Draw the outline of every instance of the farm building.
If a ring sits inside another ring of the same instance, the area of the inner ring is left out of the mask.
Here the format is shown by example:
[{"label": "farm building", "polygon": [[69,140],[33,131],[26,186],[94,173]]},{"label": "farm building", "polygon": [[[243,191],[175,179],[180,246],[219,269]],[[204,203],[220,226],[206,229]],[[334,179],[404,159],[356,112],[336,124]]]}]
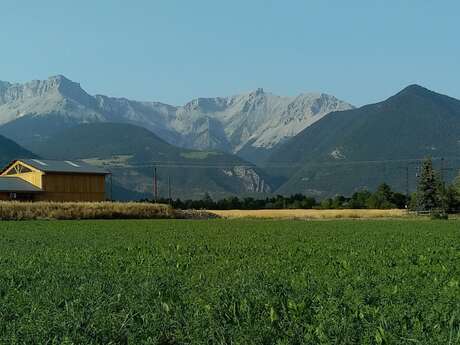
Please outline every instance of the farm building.
[{"label": "farm building", "polygon": [[0,200],[56,201],[102,201],[106,200],[105,185],[106,176],[110,173],[101,168],[92,166],[84,162],[78,161],[61,161],[30,159],[20,159],[12,162],[0,172]]}]

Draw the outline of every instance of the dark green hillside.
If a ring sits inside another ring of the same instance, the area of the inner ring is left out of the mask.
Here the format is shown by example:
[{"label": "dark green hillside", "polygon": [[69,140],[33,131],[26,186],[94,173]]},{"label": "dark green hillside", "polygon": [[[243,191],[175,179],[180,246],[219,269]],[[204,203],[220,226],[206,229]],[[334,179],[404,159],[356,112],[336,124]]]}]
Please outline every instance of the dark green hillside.
[{"label": "dark green hillside", "polygon": [[53,113],[40,117],[32,115],[24,116],[0,126],[0,135],[3,135],[19,143],[29,149],[33,149],[36,143],[46,140],[55,134],[65,129],[78,125],[78,121],[69,117],[64,116],[59,113]]},{"label": "dark green hillside", "polygon": [[[172,181],[173,196],[183,198],[201,198],[207,192],[216,197],[221,197],[225,195],[250,192],[254,189],[261,189],[261,185],[256,179],[264,179],[263,173],[256,169],[248,168],[249,164],[233,154],[209,151],[209,152],[189,150],[176,147],[167,143],[148,130],[134,125],[115,123],[94,123],[82,125],[65,130],[45,141],[35,145],[35,152],[46,158],[57,159],[83,159],[97,165],[104,165],[114,173],[114,180],[120,187],[146,197],[151,197],[153,186],[153,165],[158,166],[158,172],[160,195],[164,197],[167,193],[167,181],[169,176]],[[115,191],[114,196],[120,198],[127,198],[119,187],[120,195]],[[250,170],[255,174],[252,178]],[[246,172],[241,173],[241,169]]]},{"label": "dark green hillside", "polygon": [[167,143],[159,138],[151,132],[143,128],[127,124],[113,123],[95,123],[76,126],[62,131],[43,142],[35,144],[35,151],[41,153],[45,156],[56,159],[76,159],[92,157],[107,158],[117,155],[141,155],[157,159],[166,156],[180,156],[181,149],[175,147]]},{"label": "dark green hillside", "polygon": [[[350,193],[357,189],[365,187],[375,188],[376,184],[385,181],[399,188],[405,185],[405,174],[404,169],[410,161],[428,156],[437,157],[445,157],[448,163],[455,167],[459,164],[460,148],[460,101],[428,90],[415,84],[383,102],[347,111],[331,113],[302,132],[278,149],[270,158],[267,166],[278,167],[283,166],[283,169],[271,169],[289,180],[279,189],[283,193],[313,191],[320,194]],[[416,164],[410,164],[410,179],[414,181]],[[377,161],[368,164],[364,161]]]},{"label": "dark green hillside", "polygon": [[0,135],[0,170],[8,163],[14,159],[21,158],[26,158],[36,157],[34,154],[20,146],[13,141]]}]

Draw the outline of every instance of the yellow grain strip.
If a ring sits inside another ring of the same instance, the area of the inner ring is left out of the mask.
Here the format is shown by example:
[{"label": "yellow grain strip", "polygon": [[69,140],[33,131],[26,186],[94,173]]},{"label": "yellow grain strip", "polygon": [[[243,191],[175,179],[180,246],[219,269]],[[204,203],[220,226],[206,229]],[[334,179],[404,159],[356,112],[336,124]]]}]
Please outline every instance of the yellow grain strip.
[{"label": "yellow grain strip", "polygon": [[208,212],[213,213],[224,218],[252,218],[275,219],[356,219],[389,218],[399,218],[404,217],[408,214],[405,210],[397,209],[384,210],[370,209],[348,209],[338,210],[286,209],[280,209],[278,210],[209,210]]}]

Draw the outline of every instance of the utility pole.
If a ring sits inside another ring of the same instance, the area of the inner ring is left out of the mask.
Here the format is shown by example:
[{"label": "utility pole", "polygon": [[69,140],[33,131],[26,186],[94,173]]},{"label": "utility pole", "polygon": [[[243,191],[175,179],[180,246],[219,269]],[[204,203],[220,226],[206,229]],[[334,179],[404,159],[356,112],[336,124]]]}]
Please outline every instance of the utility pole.
[{"label": "utility pole", "polygon": [[409,185],[409,167],[408,164],[405,168],[406,176],[406,197],[408,201],[410,196]]},{"label": "utility pole", "polygon": [[168,193],[169,205],[172,205],[171,184],[171,178],[169,174],[168,177]]},{"label": "utility pole", "polygon": [[442,188],[445,189],[446,187],[446,183],[444,181],[444,171],[451,170],[451,169],[446,168],[444,165],[444,157],[441,157],[441,178]]},{"label": "utility pole", "polygon": [[399,167],[397,168],[405,171],[405,191],[407,199],[409,199],[410,194],[409,187],[409,163],[407,163],[407,165],[403,167]]},{"label": "utility pole", "polygon": [[113,203],[113,176],[111,172],[110,173],[110,199]]},{"label": "utility pole", "polygon": [[441,181],[443,188],[445,187],[444,178],[444,159],[445,158],[441,157],[441,166],[440,173]]},{"label": "utility pole", "polygon": [[158,195],[157,175],[157,169],[158,168],[154,167],[153,184],[153,192],[154,202],[157,203]]},{"label": "utility pole", "polygon": [[383,181],[384,183],[388,183],[387,178],[387,174],[385,162],[383,162]]},{"label": "utility pole", "polygon": [[410,199],[410,170],[410,166],[415,165],[416,174],[415,175],[415,179],[417,180],[419,176],[419,168],[418,166],[419,162],[417,161],[408,161],[406,165],[404,166],[398,167],[398,169],[404,170],[405,174],[405,193],[408,200]]},{"label": "utility pole", "polygon": [[444,172],[455,170],[453,168],[449,168],[445,162],[444,158],[441,158],[441,167],[440,172],[441,180],[443,188],[445,188],[445,179],[444,181],[445,176]]}]

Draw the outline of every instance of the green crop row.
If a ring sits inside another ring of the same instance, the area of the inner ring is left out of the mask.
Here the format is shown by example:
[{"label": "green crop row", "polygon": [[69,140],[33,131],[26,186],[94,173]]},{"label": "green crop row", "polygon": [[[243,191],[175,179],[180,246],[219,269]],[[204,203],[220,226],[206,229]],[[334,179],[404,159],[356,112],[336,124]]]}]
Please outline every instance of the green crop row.
[{"label": "green crop row", "polygon": [[0,344],[431,344],[460,344],[460,231],[458,222],[414,221],[328,221],[322,222],[243,220],[182,221],[178,220],[130,221],[70,221],[0,222]]}]

